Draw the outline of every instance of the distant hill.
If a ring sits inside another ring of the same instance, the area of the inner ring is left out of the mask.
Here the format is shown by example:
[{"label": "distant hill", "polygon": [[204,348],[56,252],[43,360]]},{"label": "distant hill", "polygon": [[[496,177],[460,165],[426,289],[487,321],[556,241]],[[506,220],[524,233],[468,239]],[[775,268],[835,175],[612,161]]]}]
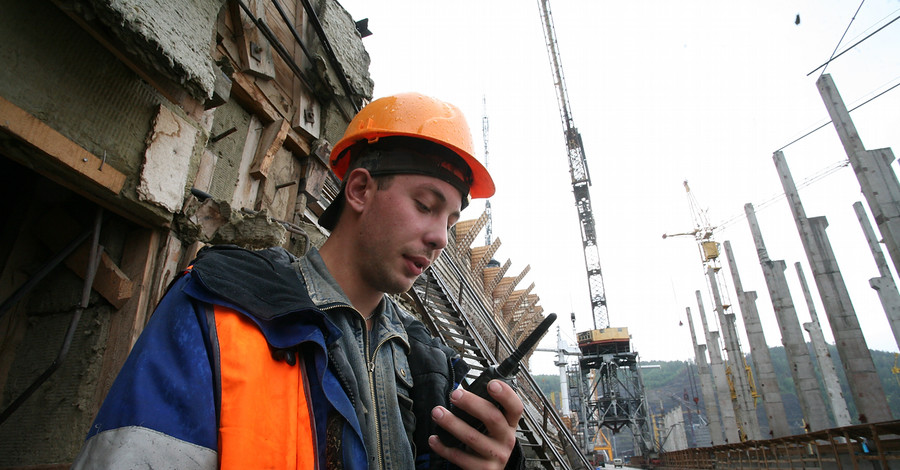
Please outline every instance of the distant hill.
[{"label": "distant hill", "polygon": [[[658,365],[660,368],[643,368],[642,375],[648,404],[653,414],[661,414],[667,412],[680,405],[705,415],[696,364],[685,361],[645,361],[642,365]],[[803,428],[801,412],[788,365],[784,348],[779,346],[770,348],[770,352],[789,423],[794,433],[801,433]],[[900,418],[900,376],[896,376],[891,372],[894,365],[894,353],[879,351],[870,351],[877,371],[883,385],[889,406],[895,419]],[[844,396],[848,398],[848,407],[855,424],[856,408],[852,401],[850,391],[834,345],[828,345],[843,389]],[[548,397],[552,397],[559,407],[559,377],[554,375],[541,375],[534,378]],[[766,416],[760,399],[757,408],[760,425],[767,431]],[[817,368],[816,372],[821,384],[821,375]],[[748,355],[747,363],[753,365]],[[828,402],[823,390],[823,400]]]}]

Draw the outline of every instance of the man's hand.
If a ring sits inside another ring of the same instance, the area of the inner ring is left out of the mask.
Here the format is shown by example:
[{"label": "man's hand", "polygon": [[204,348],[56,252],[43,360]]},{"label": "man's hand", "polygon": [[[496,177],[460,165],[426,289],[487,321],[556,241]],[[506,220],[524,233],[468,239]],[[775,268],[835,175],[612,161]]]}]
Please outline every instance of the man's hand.
[{"label": "man's hand", "polygon": [[451,448],[444,445],[436,435],[429,436],[429,444],[435,452],[452,463],[462,468],[477,469],[504,469],[516,442],[516,431],[518,422],[523,412],[523,403],[512,388],[501,380],[492,380],[487,387],[489,393],[502,407],[504,412],[488,401],[474,394],[459,388],[451,393],[451,403],[480,420],[485,426],[485,434],[470,426],[441,406],[435,407],[432,411],[432,417],[436,423],[462,442],[465,446],[458,448]]}]

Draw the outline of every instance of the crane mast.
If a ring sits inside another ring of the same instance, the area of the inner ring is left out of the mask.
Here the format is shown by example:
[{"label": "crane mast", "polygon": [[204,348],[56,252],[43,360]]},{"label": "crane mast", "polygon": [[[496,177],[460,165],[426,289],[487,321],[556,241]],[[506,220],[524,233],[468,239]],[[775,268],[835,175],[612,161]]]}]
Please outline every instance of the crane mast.
[{"label": "crane mast", "polygon": [[[489,123],[486,104],[486,97],[483,95],[483,114],[482,125],[484,149],[484,164],[486,169],[488,167],[489,151],[488,141],[489,131]],[[490,246],[492,242],[492,218],[490,200],[488,199],[485,203],[485,212],[487,216],[485,239],[485,246]]]},{"label": "crane mast", "polygon": [[591,183],[582,138],[574,122],[566,88],[562,65],[548,0],[538,0],[544,35],[553,76],[556,95],[566,143],[571,182],[579,219],[592,309],[593,329],[577,333],[578,347],[582,354],[577,367],[570,370],[567,381],[572,399],[570,404],[577,413],[579,431],[584,452],[598,464],[605,462],[611,456],[606,453],[610,446],[602,430],[605,426],[614,433],[627,428],[632,436],[634,455],[652,459],[657,451],[649,426],[649,411],[644,394],[638,355],[631,347],[631,339],[627,328],[610,328],[604,285],[601,269],[590,192]]},{"label": "crane mast", "polygon": [[538,0],[539,3],[544,35],[553,74],[557,100],[564,131],[571,181],[581,228],[581,235],[583,244],[585,264],[587,272],[594,329],[603,329],[609,326],[606,298],[598,251],[595,225],[589,188],[591,184],[582,138],[574,123],[567,93],[560,56],[548,0]]}]

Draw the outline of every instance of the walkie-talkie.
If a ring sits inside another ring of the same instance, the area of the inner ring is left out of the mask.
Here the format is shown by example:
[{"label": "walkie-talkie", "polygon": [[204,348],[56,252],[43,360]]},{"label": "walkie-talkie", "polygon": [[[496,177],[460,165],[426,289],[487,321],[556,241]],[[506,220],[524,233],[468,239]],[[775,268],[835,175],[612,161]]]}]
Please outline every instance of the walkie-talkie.
[{"label": "walkie-talkie", "polygon": [[[535,329],[529,336],[525,338],[516,350],[497,366],[491,366],[464,389],[489,401],[502,410],[500,406],[490,395],[487,390],[488,383],[495,378],[509,383],[519,369],[519,364],[523,357],[532,350],[557,317],[556,313],[550,313]],[[451,412],[471,426],[483,432],[483,423],[465,411],[455,406],[451,406]],[[454,436],[442,428],[438,427],[439,437],[444,444],[450,447],[459,447],[463,444]]]}]

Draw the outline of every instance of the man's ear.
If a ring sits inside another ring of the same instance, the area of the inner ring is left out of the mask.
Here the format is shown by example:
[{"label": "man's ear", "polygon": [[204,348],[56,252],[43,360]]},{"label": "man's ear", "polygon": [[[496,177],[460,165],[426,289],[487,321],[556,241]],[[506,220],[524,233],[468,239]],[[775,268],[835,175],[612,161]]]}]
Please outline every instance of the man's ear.
[{"label": "man's ear", "polygon": [[356,168],[345,176],[345,210],[349,208],[357,213],[361,212],[369,200],[371,195],[376,190],[376,182],[367,169],[360,168]]}]

